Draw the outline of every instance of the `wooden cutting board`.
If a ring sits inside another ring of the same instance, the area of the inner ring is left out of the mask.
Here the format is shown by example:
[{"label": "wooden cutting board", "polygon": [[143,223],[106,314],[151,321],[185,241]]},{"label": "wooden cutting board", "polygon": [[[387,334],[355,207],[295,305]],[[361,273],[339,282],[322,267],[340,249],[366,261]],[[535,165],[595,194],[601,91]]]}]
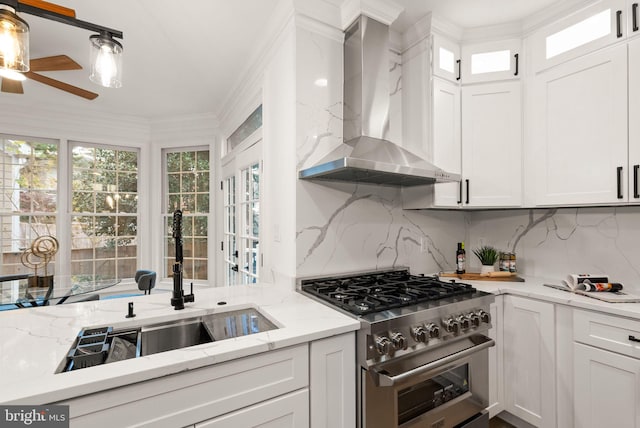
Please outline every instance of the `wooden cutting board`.
[{"label": "wooden cutting board", "polygon": [[489,274],[471,273],[458,274],[454,272],[442,272],[437,275],[440,277],[446,277],[457,278],[463,280],[495,281],[518,282],[524,282],[526,281],[515,273],[499,272],[494,272]]}]

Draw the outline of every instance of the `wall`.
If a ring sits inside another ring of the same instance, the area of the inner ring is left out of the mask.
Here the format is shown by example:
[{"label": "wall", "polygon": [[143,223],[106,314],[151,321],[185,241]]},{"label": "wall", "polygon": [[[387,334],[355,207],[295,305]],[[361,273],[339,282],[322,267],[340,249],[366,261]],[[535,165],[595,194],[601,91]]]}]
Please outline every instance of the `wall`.
[{"label": "wall", "polygon": [[571,208],[471,212],[468,228],[470,237],[467,253],[468,259],[478,265],[476,256],[471,255],[470,249],[479,246],[480,242],[516,252],[518,271],[522,274],[548,278],[557,282],[572,273],[608,274],[612,282],[621,282],[629,292],[640,294],[640,248],[638,244],[640,240],[640,207],[604,207],[600,208]]}]

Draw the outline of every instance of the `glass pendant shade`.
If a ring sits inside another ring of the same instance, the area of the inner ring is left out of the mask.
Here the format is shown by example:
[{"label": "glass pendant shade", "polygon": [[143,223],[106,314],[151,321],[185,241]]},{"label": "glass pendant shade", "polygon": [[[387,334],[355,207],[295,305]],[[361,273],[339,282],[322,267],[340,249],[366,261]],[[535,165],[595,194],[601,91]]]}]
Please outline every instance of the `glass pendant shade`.
[{"label": "glass pendant shade", "polygon": [[29,25],[11,10],[4,8],[0,10],[0,70],[10,70],[18,72],[26,72],[30,70],[29,61]]},{"label": "glass pendant shade", "polygon": [[112,88],[118,88],[122,86],[122,45],[113,39],[108,33],[97,35],[90,36],[90,61],[91,67],[90,76],[90,80],[99,85]]}]

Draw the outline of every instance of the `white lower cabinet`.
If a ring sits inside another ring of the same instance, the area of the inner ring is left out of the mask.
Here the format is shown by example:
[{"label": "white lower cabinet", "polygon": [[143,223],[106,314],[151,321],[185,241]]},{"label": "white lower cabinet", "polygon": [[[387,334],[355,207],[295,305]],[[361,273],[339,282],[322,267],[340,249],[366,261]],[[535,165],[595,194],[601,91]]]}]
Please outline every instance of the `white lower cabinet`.
[{"label": "white lower cabinet", "polygon": [[576,427],[587,428],[605,427],[628,428],[640,428],[640,321],[582,310],[574,310],[574,418]]},{"label": "white lower cabinet", "polygon": [[556,401],[555,324],[554,304],[537,300],[507,295],[504,299],[504,350],[505,407],[508,412],[533,425],[540,427],[556,427]]},{"label": "white lower cabinet", "polygon": [[194,428],[236,428],[240,427],[269,428],[305,428],[309,427],[309,394],[307,388],[299,391],[246,408],[231,413],[211,420],[196,424]]},{"label": "white lower cabinet", "polygon": [[[70,427],[147,427],[151,428],[200,427],[311,427],[318,428],[351,427],[355,425],[355,332],[272,351],[137,383],[52,404],[70,405]],[[309,390],[316,392],[310,397]]]},{"label": "white lower cabinet", "polygon": [[489,403],[488,410],[491,418],[505,409],[504,395],[503,358],[503,296],[496,296],[495,301],[490,307],[490,311],[492,327],[487,335],[496,342],[494,347],[489,348]]}]

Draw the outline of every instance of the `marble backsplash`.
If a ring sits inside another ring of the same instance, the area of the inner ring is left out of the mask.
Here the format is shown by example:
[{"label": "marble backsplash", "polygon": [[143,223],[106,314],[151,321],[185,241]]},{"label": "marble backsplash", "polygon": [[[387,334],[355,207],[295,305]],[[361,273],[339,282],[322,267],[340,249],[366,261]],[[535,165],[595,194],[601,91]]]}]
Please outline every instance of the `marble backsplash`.
[{"label": "marble backsplash", "polygon": [[570,208],[469,212],[468,229],[467,256],[471,265],[480,265],[470,250],[484,244],[515,252],[517,256],[517,269],[522,274],[560,280],[573,273],[607,274],[612,282],[621,282],[630,293],[640,294],[640,214],[640,207],[600,207],[596,208]]}]

